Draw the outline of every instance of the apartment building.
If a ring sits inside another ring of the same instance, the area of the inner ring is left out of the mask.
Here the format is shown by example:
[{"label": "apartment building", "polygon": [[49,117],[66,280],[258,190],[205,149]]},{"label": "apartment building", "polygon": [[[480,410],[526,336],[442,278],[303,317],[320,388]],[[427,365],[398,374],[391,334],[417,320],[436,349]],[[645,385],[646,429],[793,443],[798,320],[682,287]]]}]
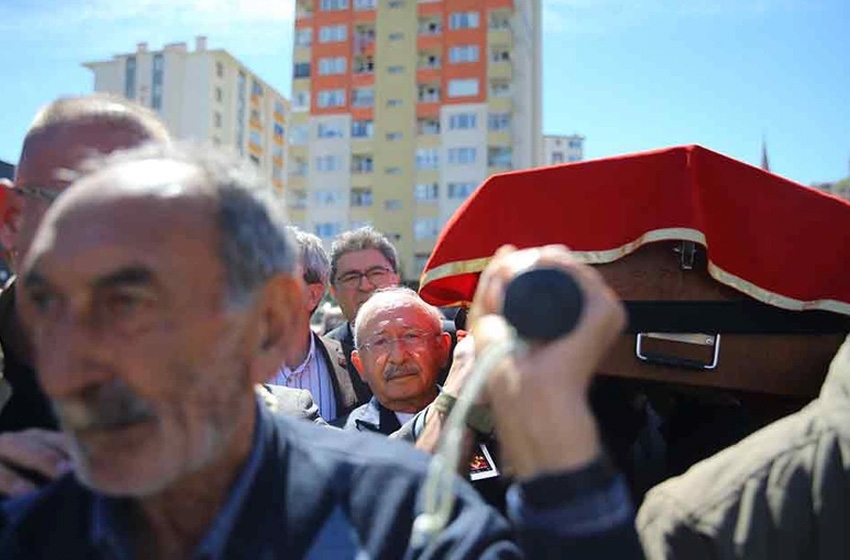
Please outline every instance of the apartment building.
[{"label": "apartment building", "polygon": [[206,36],[196,37],[194,51],[188,50],[186,43],[172,43],[157,51],[149,50],[147,43],[139,43],[134,53],[116,55],[110,60],[90,62],[83,65],[94,73],[94,91],[118,94],[151,108],[158,113],[176,138],[209,141],[216,145],[230,146],[255,163],[276,193],[283,197],[285,185],[286,136],[285,132],[288,103],[281,95],[223,49],[208,49]]},{"label": "apartment building", "polygon": [[580,161],[584,159],[584,143],[585,137],[578,135],[544,135],[544,158],[540,165],[552,165]]},{"label": "apartment building", "polygon": [[345,229],[371,224],[388,235],[399,249],[404,279],[417,279],[444,223],[483,180],[494,173],[533,166],[542,154],[540,75],[540,0],[297,0],[290,124],[287,192],[290,215],[295,223],[327,240]]}]

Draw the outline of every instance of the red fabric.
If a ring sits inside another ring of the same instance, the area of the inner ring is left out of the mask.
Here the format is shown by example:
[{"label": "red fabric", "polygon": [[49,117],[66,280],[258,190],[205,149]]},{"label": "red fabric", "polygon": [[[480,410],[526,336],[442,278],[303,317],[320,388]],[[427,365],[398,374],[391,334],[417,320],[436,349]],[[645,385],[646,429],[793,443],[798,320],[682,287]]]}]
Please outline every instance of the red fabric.
[{"label": "red fabric", "polygon": [[[561,242],[576,251],[605,251],[624,246],[651,231],[669,228],[690,228],[705,234],[709,258],[716,266],[770,292],[803,301],[831,299],[850,303],[850,282],[846,273],[850,260],[850,203],[698,146],[684,146],[624,156],[509,173],[490,177],[458,210],[443,229],[425,269],[425,274],[442,265],[491,256],[498,247],[508,242],[521,248]],[[435,305],[447,305],[472,299],[479,273],[459,274],[428,282],[421,289],[422,297]]]}]

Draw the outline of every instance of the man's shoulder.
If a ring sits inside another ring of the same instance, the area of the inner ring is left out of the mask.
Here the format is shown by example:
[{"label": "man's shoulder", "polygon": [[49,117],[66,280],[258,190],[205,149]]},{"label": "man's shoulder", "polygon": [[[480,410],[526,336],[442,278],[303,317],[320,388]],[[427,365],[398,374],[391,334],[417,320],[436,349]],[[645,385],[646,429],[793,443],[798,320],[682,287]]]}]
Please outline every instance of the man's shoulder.
[{"label": "man's shoulder", "polygon": [[345,342],[350,341],[352,335],[351,330],[348,323],[345,322],[340,325],[334,329],[324,334],[323,337],[329,339],[341,342]]},{"label": "man's shoulder", "polygon": [[374,412],[374,406],[371,401],[358,406],[346,415],[338,419],[335,424],[336,425],[346,430],[359,430],[357,422],[366,419],[377,423],[378,417]]}]

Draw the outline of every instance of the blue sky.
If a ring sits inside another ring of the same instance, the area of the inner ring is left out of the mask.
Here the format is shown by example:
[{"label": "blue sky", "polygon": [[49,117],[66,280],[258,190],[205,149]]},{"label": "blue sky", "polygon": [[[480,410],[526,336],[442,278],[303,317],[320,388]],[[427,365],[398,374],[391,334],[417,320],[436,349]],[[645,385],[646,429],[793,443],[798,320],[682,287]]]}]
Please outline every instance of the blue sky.
[{"label": "blue sky", "polygon": [[[847,32],[850,4],[845,0],[544,0],[543,114],[546,133],[579,133],[586,136],[586,157],[593,158],[694,142],[754,164],[759,162],[762,138],[766,138],[773,171],[805,184],[850,176],[850,39]],[[208,35],[210,48],[225,48],[287,96],[290,88],[293,0],[0,0],[0,66],[4,78],[0,93],[0,159],[17,161],[24,131],[38,107],[58,96],[91,92],[93,77],[79,64],[134,50],[136,42],[147,41],[153,49],[174,41],[192,42],[195,35]]]}]

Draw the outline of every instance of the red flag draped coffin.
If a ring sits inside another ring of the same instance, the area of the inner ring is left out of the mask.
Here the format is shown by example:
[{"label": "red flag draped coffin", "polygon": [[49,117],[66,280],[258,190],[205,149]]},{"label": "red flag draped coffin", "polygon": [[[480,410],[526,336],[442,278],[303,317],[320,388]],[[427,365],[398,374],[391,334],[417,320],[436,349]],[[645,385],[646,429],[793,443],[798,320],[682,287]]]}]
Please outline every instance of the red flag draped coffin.
[{"label": "red flag draped coffin", "polygon": [[[629,306],[630,330],[603,366],[601,374],[796,396],[815,396],[829,363],[850,325],[850,283],[846,271],[850,256],[850,206],[846,202],[698,146],[684,146],[630,155],[491,176],[455,213],[444,228],[423,273],[420,292],[425,300],[437,305],[456,305],[471,301],[481,271],[497,248],[507,242],[521,248],[556,242],[567,245],[584,261],[595,265]],[[679,336],[641,336],[643,360],[635,355],[638,332],[679,334]],[[700,337],[680,336],[684,333],[702,333]]]}]

